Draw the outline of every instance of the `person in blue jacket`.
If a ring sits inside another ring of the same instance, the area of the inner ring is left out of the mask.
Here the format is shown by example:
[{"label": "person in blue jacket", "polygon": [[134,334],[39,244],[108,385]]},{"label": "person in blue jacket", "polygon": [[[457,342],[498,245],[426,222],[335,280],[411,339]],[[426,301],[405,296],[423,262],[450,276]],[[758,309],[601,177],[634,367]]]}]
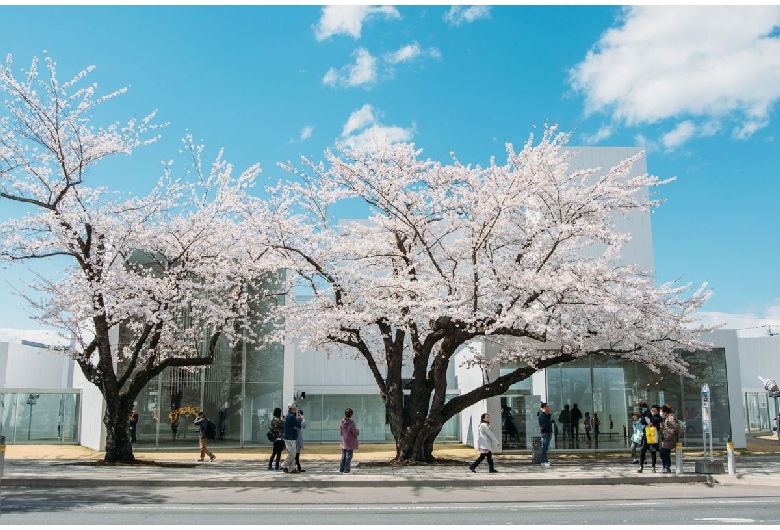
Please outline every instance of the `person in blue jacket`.
[{"label": "person in blue jacket", "polygon": [[548,460],[548,452],[552,435],[552,424],[551,411],[547,403],[543,402],[541,405],[541,410],[537,413],[538,421],[541,433],[542,442],[541,459],[541,466],[546,467],[552,466],[551,465]]},{"label": "person in blue jacket", "polygon": [[287,455],[281,466],[282,470],[286,473],[298,473],[299,471],[295,465],[296,446],[298,435],[298,431],[301,427],[301,421],[298,417],[297,412],[297,404],[293,402],[288,403],[288,412],[285,418],[284,427],[284,437],[285,447],[287,451]]}]

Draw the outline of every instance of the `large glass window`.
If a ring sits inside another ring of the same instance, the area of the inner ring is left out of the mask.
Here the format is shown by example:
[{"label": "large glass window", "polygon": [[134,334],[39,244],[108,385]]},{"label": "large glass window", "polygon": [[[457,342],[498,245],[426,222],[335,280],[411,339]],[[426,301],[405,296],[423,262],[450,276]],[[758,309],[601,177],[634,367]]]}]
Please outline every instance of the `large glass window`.
[{"label": "large glass window", "polygon": [[78,431],[80,395],[77,391],[65,392],[53,392],[42,390],[16,390],[0,394],[0,405],[2,409],[2,421],[0,421],[0,435],[6,436],[6,443],[76,443],[78,439]]}]

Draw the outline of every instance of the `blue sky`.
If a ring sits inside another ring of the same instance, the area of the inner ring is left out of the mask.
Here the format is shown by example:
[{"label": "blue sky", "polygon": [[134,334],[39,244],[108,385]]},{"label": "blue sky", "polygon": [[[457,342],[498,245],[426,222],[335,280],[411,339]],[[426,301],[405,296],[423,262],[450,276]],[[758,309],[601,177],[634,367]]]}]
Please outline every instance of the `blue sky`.
[{"label": "blue sky", "polygon": [[[158,121],[170,123],[158,144],[97,167],[93,176],[113,188],[140,192],[149,188],[161,174],[160,161],[176,157],[182,135],[188,130],[214,154],[224,146],[226,158],[241,169],[259,161],[267,178],[284,174],[275,164],[306,156],[319,161],[326,147],[360,142],[372,127],[423,148],[423,156],[446,161],[453,150],[461,161],[485,164],[493,154],[501,161],[506,141],[522,145],[533,128],[556,122],[563,131],[573,131],[572,145],[645,146],[649,171],[662,178],[678,177],[659,192],[666,201],[652,216],[655,264],[658,281],[708,282],[714,293],[702,316],[765,335],[767,323],[780,327],[780,284],[778,280],[780,208],[780,115],[780,7],[460,6],[165,6],[0,6],[0,54],[12,54],[15,71],[25,67],[45,50],[57,63],[61,81],[90,65],[98,67],[89,77],[104,94],[128,85],[129,92],[105,106],[97,120],[124,121],[158,109]],[[41,327],[29,319],[22,301],[10,293],[29,275],[17,266],[0,269],[0,332]]]}]

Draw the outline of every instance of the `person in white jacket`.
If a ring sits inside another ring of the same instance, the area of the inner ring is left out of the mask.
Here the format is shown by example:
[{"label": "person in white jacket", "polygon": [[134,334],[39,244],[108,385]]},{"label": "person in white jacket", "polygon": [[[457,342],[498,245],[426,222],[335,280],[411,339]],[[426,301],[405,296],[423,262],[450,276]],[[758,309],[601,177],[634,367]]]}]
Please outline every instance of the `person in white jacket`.
[{"label": "person in white jacket", "polygon": [[490,473],[497,473],[492,458],[492,448],[500,445],[499,441],[495,437],[490,428],[490,415],[484,412],[481,416],[481,422],[478,429],[478,440],[477,447],[480,452],[479,457],[468,467],[472,472],[476,473],[476,468],[485,458],[487,460]]}]

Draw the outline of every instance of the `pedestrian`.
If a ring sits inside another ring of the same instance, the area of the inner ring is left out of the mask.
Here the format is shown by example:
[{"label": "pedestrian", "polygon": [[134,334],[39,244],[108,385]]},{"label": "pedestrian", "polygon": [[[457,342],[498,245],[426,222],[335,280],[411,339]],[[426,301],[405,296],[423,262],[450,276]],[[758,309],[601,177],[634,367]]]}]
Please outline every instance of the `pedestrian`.
[{"label": "pedestrian", "polygon": [[547,403],[542,402],[540,411],[537,414],[539,426],[541,431],[542,445],[540,462],[542,467],[547,467],[551,466],[548,460],[548,452],[552,435],[552,418],[550,409]]},{"label": "pedestrian", "polygon": [[590,421],[591,422],[591,426],[593,433],[593,437],[597,445],[596,448],[598,447],[598,438],[600,430],[600,421],[598,418],[597,413],[594,413]]},{"label": "pedestrian", "polygon": [[137,411],[134,407],[131,412],[129,418],[129,422],[131,443],[137,443],[137,425],[139,416]]},{"label": "pedestrian", "polygon": [[578,407],[579,406],[574,402],[570,413],[571,417],[571,426],[572,436],[574,440],[578,440],[579,432],[579,424],[582,417],[582,413]]},{"label": "pedestrian", "polygon": [[193,424],[198,425],[199,429],[200,451],[200,462],[204,461],[206,454],[210,457],[209,461],[212,462],[217,458],[207,447],[208,440],[207,433],[207,429],[209,421],[204,412],[203,411],[199,411]]},{"label": "pedestrian", "polygon": [[300,426],[297,431],[296,448],[295,464],[298,472],[305,472],[305,470],[301,468],[300,461],[300,454],[304,448],[303,437],[303,431],[306,427],[306,423],[304,415],[302,410],[298,410],[298,418],[300,421]]},{"label": "pedestrian", "polygon": [[661,407],[662,426],[661,429],[662,437],[660,449],[660,455],[663,469],[662,473],[671,473],[671,450],[675,448],[680,434],[680,426],[677,417],[674,413],[673,409],[667,405]]},{"label": "pedestrian", "polygon": [[497,448],[500,444],[490,429],[490,415],[484,412],[481,416],[481,421],[478,430],[478,440],[477,447],[480,453],[477,459],[468,467],[472,472],[476,473],[476,467],[486,458],[488,463],[489,473],[497,473],[494,467],[491,450],[494,445]]},{"label": "pedestrian", "polygon": [[353,411],[351,408],[345,409],[345,417],[341,420],[340,429],[342,456],[340,464],[340,474],[350,473],[351,469],[351,463],[354,450],[358,449],[358,439],[359,431],[352,419]]},{"label": "pedestrian", "polygon": [[[270,428],[276,436],[272,448],[272,454],[269,460],[268,466],[268,470],[280,471],[280,461],[282,452],[285,447],[285,443],[283,438],[284,426],[284,421],[281,417],[282,412],[281,408],[277,407],[274,410]],[[274,459],[276,459],[275,466],[274,465]]]},{"label": "pedestrian", "polygon": [[636,411],[632,413],[632,423],[633,431],[630,439],[631,443],[630,445],[632,461],[632,464],[638,464],[639,462],[638,453],[642,445],[644,434],[644,429],[641,420],[641,416],[640,412]]},{"label": "pedestrian", "polygon": [[286,473],[298,473],[298,469],[294,465],[298,432],[300,425],[300,421],[297,416],[297,404],[291,401],[288,405],[288,412],[284,421],[284,443],[287,451],[287,455],[281,465],[282,471]]},{"label": "pedestrian", "polygon": [[659,445],[658,440],[660,436],[660,430],[662,419],[659,414],[660,408],[657,404],[652,406],[648,413],[647,409],[642,416],[641,423],[644,429],[644,436],[642,448],[640,454],[640,460],[637,472],[642,473],[644,468],[644,464],[646,460],[646,453],[650,450],[651,456],[652,472],[656,473],[656,465],[657,453],[659,450]]},{"label": "pedestrian", "polygon": [[571,438],[571,416],[569,406],[567,403],[559,414],[558,419],[558,423],[562,425],[563,431],[563,440],[566,441],[567,437]]},{"label": "pedestrian", "polygon": [[585,412],[583,420],[586,435],[589,446],[591,442],[591,429],[592,429],[590,413],[589,412]]}]

